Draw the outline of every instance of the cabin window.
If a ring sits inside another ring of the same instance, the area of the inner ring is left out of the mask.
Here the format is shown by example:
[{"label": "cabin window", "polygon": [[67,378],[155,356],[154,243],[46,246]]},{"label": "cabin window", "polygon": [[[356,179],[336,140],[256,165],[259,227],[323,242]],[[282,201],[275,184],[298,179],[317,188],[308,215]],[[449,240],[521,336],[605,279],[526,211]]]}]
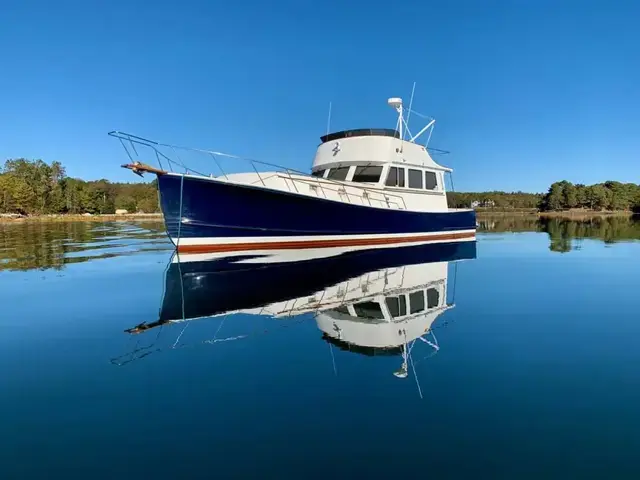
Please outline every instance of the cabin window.
[{"label": "cabin window", "polygon": [[327,177],[328,179],[337,180],[346,180],[347,175],[350,167],[340,167],[338,168],[333,168],[329,170]]},{"label": "cabin window", "polygon": [[424,311],[425,307],[424,291],[421,290],[410,294],[409,293],[410,312],[411,314]]},{"label": "cabin window", "polygon": [[352,180],[354,182],[362,182],[377,183],[381,176],[382,170],[382,166],[358,166],[355,170]]},{"label": "cabin window", "polygon": [[440,297],[440,293],[438,289],[434,288],[429,288],[426,293],[427,295],[427,308],[433,308],[438,306]]},{"label": "cabin window", "polygon": [[311,175],[317,177],[323,177],[324,175],[325,169],[323,169],[319,170],[313,171]]},{"label": "cabin window", "polygon": [[379,303],[370,301],[368,302],[363,302],[354,304],[354,309],[357,316],[362,318],[375,319],[385,319],[383,314]]},{"label": "cabin window", "polygon": [[425,173],[425,188],[429,190],[435,190],[437,187],[437,180],[436,173],[427,171]]},{"label": "cabin window", "polygon": [[422,171],[420,170],[409,169],[408,172],[409,176],[408,183],[409,188],[423,189],[423,184],[422,179],[423,181]]},{"label": "cabin window", "polygon": [[342,305],[332,309],[332,310],[338,313],[340,313],[346,315],[350,315],[350,313],[347,306],[346,305]]},{"label": "cabin window", "polygon": [[394,186],[405,187],[405,169],[396,167],[390,167],[386,182],[386,186]]},{"label": "cabin window", "polygon": [[397,297],[390,297],[386,298],[386,304],[392,317],[394,318],[406,315],[406,297],[404,295]]}]

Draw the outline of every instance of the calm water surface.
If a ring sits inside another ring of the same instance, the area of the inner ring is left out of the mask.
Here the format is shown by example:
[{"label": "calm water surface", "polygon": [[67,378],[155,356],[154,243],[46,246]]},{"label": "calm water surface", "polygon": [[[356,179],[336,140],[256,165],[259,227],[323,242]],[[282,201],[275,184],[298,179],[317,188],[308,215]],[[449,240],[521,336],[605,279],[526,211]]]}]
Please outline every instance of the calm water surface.
[{"label": "calm water surface", "polygon": [[160,223],[65,223],[0,225],[0,361],[4,368],[0,380],[0,478],[387,478],[409,474],[437,478],[640,478],[640,373],[640,223],[621,218],[578,222],[499,218],[482,220],[477,244],[356,252],[274,252],[269,256],[245,255],[232,258],[175,258]]}]

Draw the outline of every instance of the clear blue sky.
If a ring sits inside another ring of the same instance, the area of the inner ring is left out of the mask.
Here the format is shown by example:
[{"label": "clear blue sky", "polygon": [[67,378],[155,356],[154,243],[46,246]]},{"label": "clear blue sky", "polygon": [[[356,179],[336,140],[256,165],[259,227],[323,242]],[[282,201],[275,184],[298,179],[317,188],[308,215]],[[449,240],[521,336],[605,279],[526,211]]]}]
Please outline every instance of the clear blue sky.
[{"label": "clear blue sky", "polygon": [[508,190],[543,191],[555,180],[591,183],[612,179],[640,183],[640,2],[582,0],[406,2],[375,1],[172,1],[3,1],[0,17],[0,158],[23,157],[62,161],[71,177],[133,181],[131,173],[118,167],[125,158],[119,144],[105,134],[114,128],[165,141],[225,151],[308,170],[320,135],[324,134],[329,100],[333,102],[332,129],[394,126],[394,112],[385,105],[389,96],[409,97],[413,81],[417,82],[415,110],[435,116],[438,121],[431,145],[453,151],[441,161],[455,169],[456,190]]}]

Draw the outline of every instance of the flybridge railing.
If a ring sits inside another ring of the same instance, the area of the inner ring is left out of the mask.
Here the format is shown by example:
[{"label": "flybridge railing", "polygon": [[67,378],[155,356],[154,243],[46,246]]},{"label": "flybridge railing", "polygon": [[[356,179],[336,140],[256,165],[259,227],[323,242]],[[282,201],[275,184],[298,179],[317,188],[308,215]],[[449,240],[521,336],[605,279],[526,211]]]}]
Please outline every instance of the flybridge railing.
[{"label": "flybridge railing", "polygon": [[[223,177],[228,180],[233,168],[227,169],[223,168],[223,163],[228,160],[245,162],[249,164],[257,176],[259,184],[268,188],[267,181],[271,178],[264,175],[264,167],[268,167],[284,177],[286,185],[290,192],[306,194],[297,187],[308,186],[312,190],[319,190],[325,198],[330,199],[332,193],[337,195],[338,199],[352,203],[357,199],[364,205],[401,209],[406,209],[406,205],[403,197],[385,192],[377,189],[373,189],[347,182],[315,177],[307,173],[286,167],[239,156],[214,151],[174,145],[162,143],[120,131],[111,131],[109,135],[119,140],[127,155],[132,165],[157,162],[161,170],[176,173],[193,174],[205,177]],[[197,164],[203,157],[212,160],[220,175],[202,173],[203,170],[208,171],[211,165],[210,161],[202,168],[195,169],[187,165],[187,161]],[[356,190],[360,195],[353,192],[349,193],[350,189]],[[262,175],[259,169],[263,169]]]}]

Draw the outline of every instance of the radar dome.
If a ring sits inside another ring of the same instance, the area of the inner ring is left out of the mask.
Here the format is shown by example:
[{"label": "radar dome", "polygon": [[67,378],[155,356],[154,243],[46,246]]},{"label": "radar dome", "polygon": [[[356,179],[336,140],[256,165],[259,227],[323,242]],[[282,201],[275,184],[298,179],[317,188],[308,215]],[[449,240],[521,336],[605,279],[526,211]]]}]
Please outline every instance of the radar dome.
[{"label": "radar dome", "polygon": [[401,98],[395,97],[393,97],[388,99],[388,105],[394,108],[402,107],[402,105],[403,103]]}]

